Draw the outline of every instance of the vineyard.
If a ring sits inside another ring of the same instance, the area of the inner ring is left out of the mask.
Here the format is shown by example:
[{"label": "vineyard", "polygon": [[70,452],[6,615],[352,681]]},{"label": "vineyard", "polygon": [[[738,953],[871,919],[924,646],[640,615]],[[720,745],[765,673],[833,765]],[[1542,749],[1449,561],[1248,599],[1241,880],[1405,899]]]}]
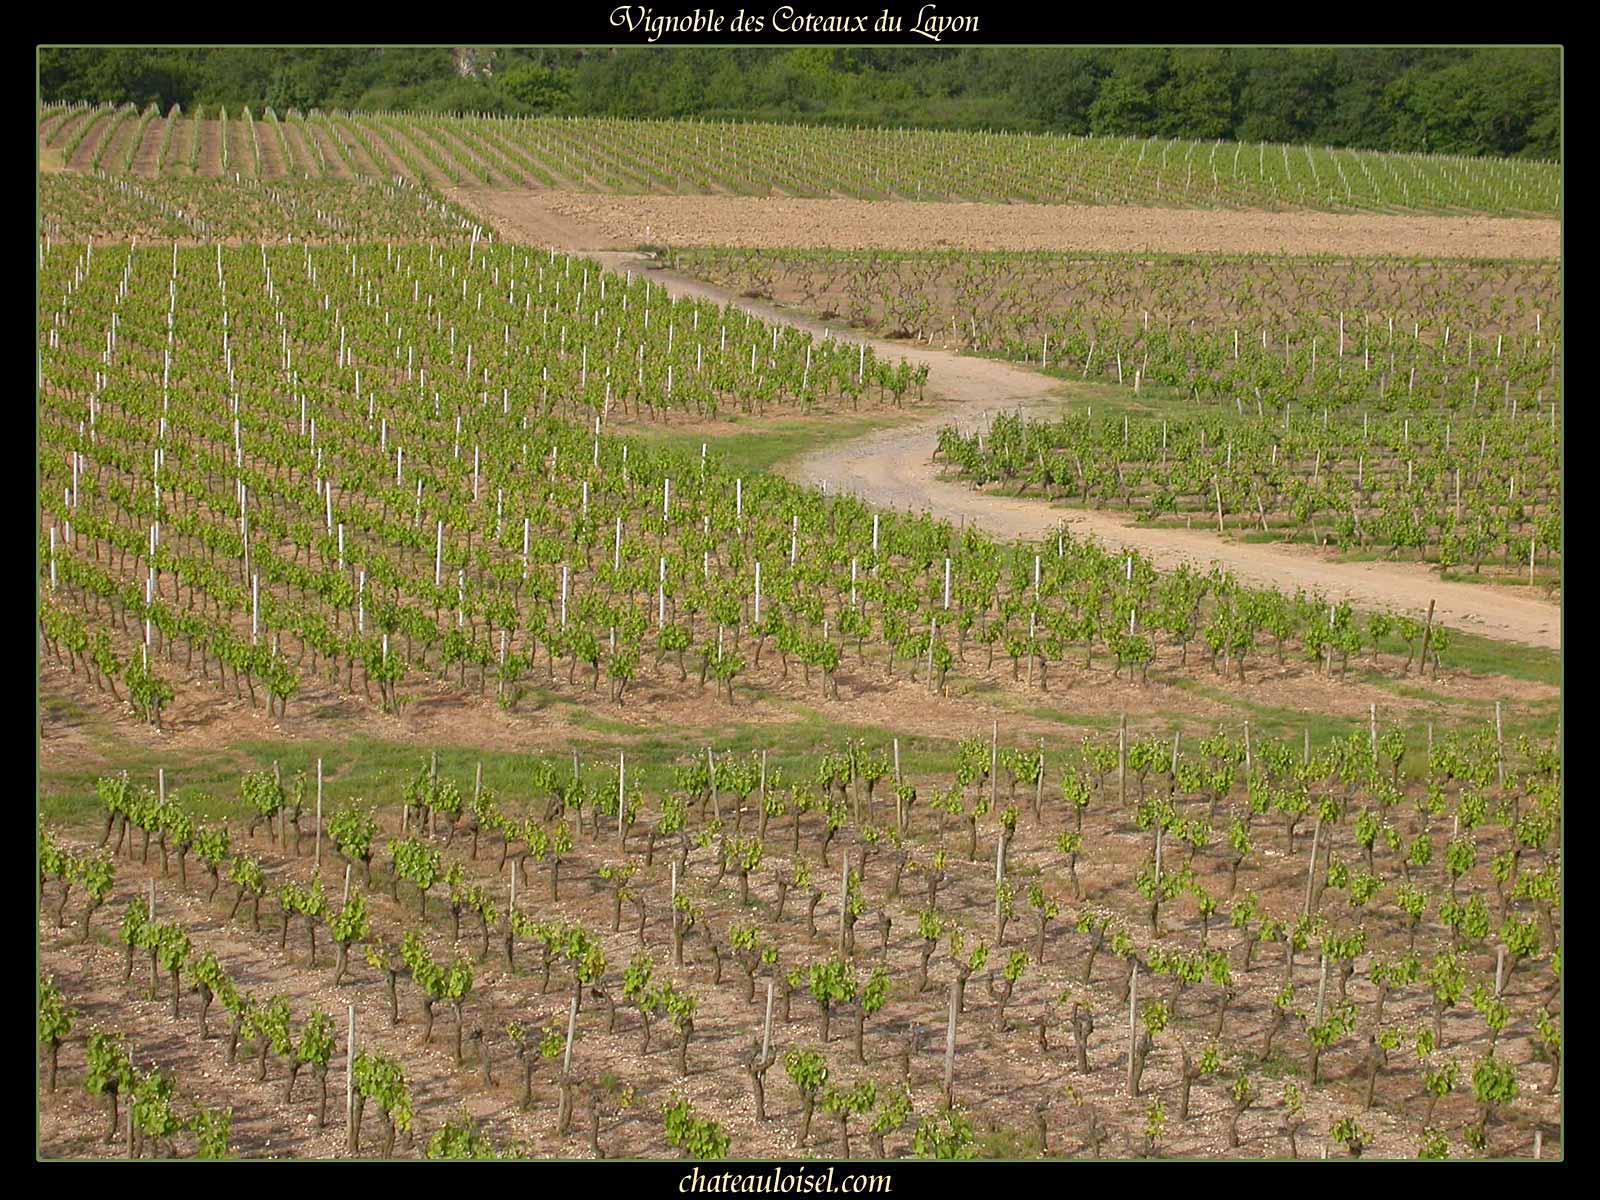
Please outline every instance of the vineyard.
[{"label": "vineyard", "polygon": [[40,177],[41,240],[45,242],[125,242],[130,238],[190,243],[246,239],[260,243],[317,243],[394,240],[446,242],[470,239],[476,223],[443,201],[402,181],[364,180],[342,182],[286,180],[269,184],[251,178],[194,180],[162,179],[146,181],[99,174],[53,173]]},{"label": "vineyard", "polygon": [[67,168],[144,179],[243,176],[264,180],[402,177],[435,187],[552,188],[601,192],[754,195],[960,202],[1554,215],[1560,208],[1560,168],[1550,163],[1159,139],[848,129],[778,125],[586,119],[510,119],[401,113],[195,112],[78,106],[42,108],[38,131],[40,150]]},{"label": "vineyard", "polygon": [[971,482],[1133,511],[1141,521],[1178,520],[1232,527],[1290,538],[1299,535],[1349,551],[1374,547],[1480,573],[1493,557],[1504,570],[1559,580],[1562,527],[1559,442],[1552,427],[1533,418],[1513,422],[1502,416],[1444,420],[1425,416],[1354,421],[1344,416],[1337,425],[1302,419],[1302,430],[1225,421],[1133,419],[1125,413],[1122,418],[1069,417],[1050,423],[998,415],[987,429],[968,436],[949,426],[940,436],[940,457]]},{"label": "vineyard", "polygon": [[[1191,1153],[1217,1135],[1248,1156],[1529,1154],[1536,1133],[1550,1154],[1561,1071],[1559,761],[1548,745],[1504,746],[1491,727],[1420,744],[1376,723],[1314,750],[1237,731],[1192,740],[1132,730],[1055,755],[981,736],[965,739],[942,769],[901,769],[898,746],[847,743],[785,769],[762,755],[688,754],[669,764],[518,758],[466,778],[424,758],[396,795],[363,799],[338,787],[336,763],[246,773],[229,796],[109,775],[98,781],[98,836],[41,831],[42,1033],[51,1061],[45,1113],[74,1113],[63,1152],[319,1154],[761,1156]],[[199,1095],[218,1077],[236,1097],[231,1129]]]},{"label": "vineyard", "polygon": [[[1558,216],[1560,165],[1269,145],[778,125],[74,105],[41,108],[37,263],[38,1046],[40,1158],[750,1159],[1563,1158],[1564,752],[1559,633],[1501,642],[1459,593],[1559,599],[1564,560],[1562,264],[1535,259],[687,248],[634,256],[649,232],[540,245],[505,214],[533,192],[954,202],[1335,213],[1381,225],[1387,214]],[[1295,563],[1415,573],[1453,592],[1371,604]],[[1095,510],[1201,548],[1182,562],[1072,529]],[[880,438],[899,440],[876,503],[849,472],[813,472]],[[933,489],[1027,510],[1028,534],[933,501]],[[1225,550],[1279,545],[1283,570],[1244,578]]]},{"label": "vineyard", "polygon": [[1447,408],[1477,413],[1500,407],[1547,421],[1560,399],[1562,344],[1560,270],[1555,262],[1340,260],[1278,256],[1165,257],[1109,255],[923,253],[915,254],[684,249],[672,252],[673,266],[744,295],[761,296],[894,337],[1003,357],[1082,381],[1113,383],[1142,395],[1144,388],[1171,389],[1195,403],[1281,419],[1286,406],[1313,413],[1350,408],[1392,412]]},{"label": "vineyard", "polygon": [[1285,663],[1288,650],[1330,676],[1363,653],[1406,648],[1389,669],[1438,669],[1450,635],[1418,613],[1360,615],[1319,598],[1244,588],[1217,572],[1159,574],[1141,559],[1058,535],[1039,545],[1007,545],[927,519],[881,513],[770,477],[732,477],[705,445],[697,456],[603,434],[609,414],[714,413],[733,396],[755,413],[829,394],[904,396],[916,378],[836,340],[820,341],[708,305],[665,303],[647,280],[618,278],[585,261],[472,242],[462,251],[387,247],[100,252],[53,245],[44,256],[44,293],[61,299],[43,324],[40,563],[46,646],[105,688],[124,678],[134,703],[155,724],[176,686],[266,690],[269,713],[315,680],[361,688],[387,712],[402,707],[408,678],[452,675],[512,707],[535,678],[596,690],[604,673],[612,700],[626,704],[628,687],[710,675],[732,704],[738,683],[797,664],[820,696],[840,696],[840,676],[903,672],[938,692],[965,673],[1005,679],[995,653],[1011,658],[1010,686],[1066,688],[1099,655],[1144,678],[1155,663],[1188,671],[1190,643],[1206,647],[1212,672]]}]

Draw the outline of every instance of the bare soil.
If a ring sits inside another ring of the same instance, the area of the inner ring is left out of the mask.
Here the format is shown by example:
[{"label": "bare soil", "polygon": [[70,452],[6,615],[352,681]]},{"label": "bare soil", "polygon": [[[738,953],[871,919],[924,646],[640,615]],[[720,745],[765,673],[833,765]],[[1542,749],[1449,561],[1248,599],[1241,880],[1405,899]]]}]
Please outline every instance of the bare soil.
[{"label": "bare soil", "polygon": [[264,179],[276,179],[284,177],[289,171],[289,165],[284,161],[283,148],[273,127],[265,121],[257,121],[256,132],[261,152],[260,177]]},{"label": "bare soil", "polygon": [[917,202],[688,195],[610,195],[558,190],[521,192],[463,189],[457,198],[493,216],[544,228],[553,213],[592,238],[569,248],[590,249],[643,244],[903,250],[1089,250],[1135,252],[1327,254],[1549,259],[1560,257],[1560,221],[1473,217],[1373,216],[1303,212],[1221,211],[1156,208]]},{"label": "bare soil", "polygon": [[222,171],[222,134],[220,122],[215,120],[198,122],[198,135],[200,139],[200,148],[195,170],[197,176],[209,178],[221,177]]}]

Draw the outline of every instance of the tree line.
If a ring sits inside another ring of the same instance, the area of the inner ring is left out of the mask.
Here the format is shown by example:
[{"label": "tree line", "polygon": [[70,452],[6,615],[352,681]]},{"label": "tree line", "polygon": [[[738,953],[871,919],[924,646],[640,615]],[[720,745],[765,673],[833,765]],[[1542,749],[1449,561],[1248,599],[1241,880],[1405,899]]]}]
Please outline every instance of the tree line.
[{"label": "tree line", "polygon": [[655,118],[694,118],[1304,143],[1377,150],[1558,159],[1561,145],[1561,53],[1555,48],[837,48],[211,48],[41,48],[38,75],[42,100],[214,107],[383,109]]}]

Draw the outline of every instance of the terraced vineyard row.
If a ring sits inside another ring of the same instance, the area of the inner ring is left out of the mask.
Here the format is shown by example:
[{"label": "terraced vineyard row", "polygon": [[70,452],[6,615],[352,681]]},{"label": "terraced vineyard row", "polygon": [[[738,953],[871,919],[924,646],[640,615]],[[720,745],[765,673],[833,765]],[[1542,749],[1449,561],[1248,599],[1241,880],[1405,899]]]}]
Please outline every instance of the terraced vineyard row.
[{"label": "terraced vineyard row", "polygon": [[518,188],[559,186],[591,191],[712,193],[1058,204],[1520,214],[1557,214],[1561,176],[1555,164],[1266,145],[1150,139],[849,129],[779,125],[584,119],[511,119],[363,113],[184,113],[101,107],[40,110],[39,144],[73,169],[99,169],[142,177],[241,174],[264,178],[402,174],[418,183]]}]

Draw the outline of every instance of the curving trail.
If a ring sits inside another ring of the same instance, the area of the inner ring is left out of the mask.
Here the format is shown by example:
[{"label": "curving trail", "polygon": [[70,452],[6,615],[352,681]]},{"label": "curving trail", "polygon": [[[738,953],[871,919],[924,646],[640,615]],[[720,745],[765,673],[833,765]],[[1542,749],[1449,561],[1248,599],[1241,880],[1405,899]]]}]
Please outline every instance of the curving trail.
[{"label": "curving trail", "polygon": [[648,255],[614,249],[616,242],[590,228],[544,217],[530,229],[504,208],[491,216],[506,234],[587,254],[613,271],[645,271],[671,294],[734,304],[758,316],[809,331],[867,343],[876,353],[929,365],[927,394],[946,403],[933,415],[846,442],[825,445],[782,466],[782,473],[797,481],[847,491],[879,507],[926,512],[960,524],[971,523],[1000,538],[1040,538],[1064,523],[1076,534],[1136,550],[1164,569],[1186,563],[1204,568],[1216,563],[1248,585],[1299,588],[1356,605],[1424,615],[1432,601],[1437,622],[1466,632],[1545,648],[1560,648],[1561,606],[1490,585],[1445,582],[1422,563],[1333,562],[1313,547],[1226,541],[1205,530],[1156,529],[1131,523],[1118,514],[1052,506],[1045,501],[985,494],[943,478],[933,456],[940,427],[953,422],[977,423],[996,410],[1050,412],[1072,386],[1008,364],[904,343],[867,338],[845,327],[827,324],[772,304],[735,297],[725,290],[664,270]]}]

